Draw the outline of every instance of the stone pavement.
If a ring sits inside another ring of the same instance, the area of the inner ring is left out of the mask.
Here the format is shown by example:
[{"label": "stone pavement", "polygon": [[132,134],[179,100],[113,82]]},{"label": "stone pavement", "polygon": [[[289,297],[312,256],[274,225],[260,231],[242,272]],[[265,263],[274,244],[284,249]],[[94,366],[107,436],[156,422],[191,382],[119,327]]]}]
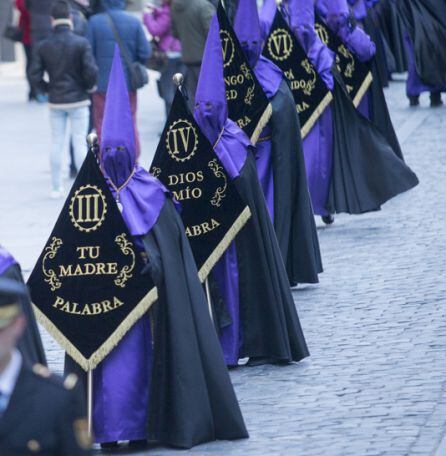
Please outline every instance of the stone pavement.
[{"label": "stone pavement", "polygon": [[[263,366],[232,370],[231,375],[251,437],[245,441],[205,444],[190,450],[191,454],[338,456],[361,456],[446,455],[446,442],[441,442],[446,433],[446,248],[444,221],[446,217],[446,108],[430,110],[425,96],[419,109],[409,110],[404,95],[404,83],[394,82],[386,94],[407,161],[419,176],[421,183],[416,189],[389,202],[381,212],[359,216],[338,216],[333,226],[325,227],[318,223],[325,270],[319,285],[300,287],[293,293],[312,356],[299,364],[282,367]],[[4,77],[0,82],[0,241],[16,255],[28,274],[47,238],[62,203],[48,200],[49,180],[47,161],[49,142],[46,108],[42,106],[24,104],[24,82]],[[144,164],[148,165],[148,154],[153,153],[162,125],[162,108],[151,86],[140,99],[140,125],[145,153]],[[56,344],[46,335],[44,340],[52,367],[60,371],[62,355]],[[159,455],[177,454],[176,450],[154,449],[148,454]]]}]

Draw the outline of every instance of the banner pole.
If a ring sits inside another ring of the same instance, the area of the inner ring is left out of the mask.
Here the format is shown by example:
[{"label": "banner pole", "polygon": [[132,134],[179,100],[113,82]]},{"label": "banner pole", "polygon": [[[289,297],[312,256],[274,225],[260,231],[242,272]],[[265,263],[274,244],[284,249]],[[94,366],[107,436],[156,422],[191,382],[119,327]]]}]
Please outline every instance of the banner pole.
[{"label": "banner pole", "polygon": [[212,304],[211,294],[210,291],[209,280],[207,277],[205,281],[205,286],[206,294],[209,310],[210,315],[213,322]]},{"label": "banner pole", "polygon": [[87,410],[88,430],[89,437],[92,438],[93,430],[92,422],[93,406],[93,370],[89,368],[87,375],[88,375],[87,382]]}]

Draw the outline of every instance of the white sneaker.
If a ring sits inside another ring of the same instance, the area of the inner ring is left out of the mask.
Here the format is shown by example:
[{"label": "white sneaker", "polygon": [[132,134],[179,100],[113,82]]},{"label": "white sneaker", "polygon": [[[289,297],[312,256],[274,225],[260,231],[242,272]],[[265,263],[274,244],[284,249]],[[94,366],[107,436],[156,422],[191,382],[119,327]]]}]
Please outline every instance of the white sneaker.
[{"label": "white sneaker", "polygon": [[53,199],[59,199],[63,197],[63,189],[61,188],[57,189],[53,189],[50,194],[50,198]]}]

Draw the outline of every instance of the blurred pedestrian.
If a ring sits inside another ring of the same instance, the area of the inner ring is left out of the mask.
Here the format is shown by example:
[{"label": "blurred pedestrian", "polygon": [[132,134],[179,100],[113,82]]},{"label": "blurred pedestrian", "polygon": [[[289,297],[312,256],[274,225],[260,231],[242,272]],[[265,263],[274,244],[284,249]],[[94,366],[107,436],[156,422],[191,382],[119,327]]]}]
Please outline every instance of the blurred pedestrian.
[{"label": "blurred pedestrian", "polygon": [[1,0],[0,3],[0,62],[13,62],[15,59],[14,46],[14,42],[9,39],[4,37],[4,33],[11,24],[13,20],[13,0]]},{"label": "blurred pedestrian", "polygon": [[35,100],[36,96],[35,92],[30,82],[29,77],[29,72],[31,61],[32,50],[31,43],[31,32],[30,15],[28,9],[27,9],[25,0],[15,0],[15,4],[17,9],[20,13],[19,26],[22,32],[22,37],[21,41],[23,46],[24,51],[26,60],[26,74],[28,82],[28,101]]},{"label": "blurred pedestrian", "polygon": [[[50,117],[52,134],[52,149],[50,157],[51,167],[52,187],[51,198],[63,197],[61,165],[68,120],[70,120],[76,166],[78,170],[87,152],[85,138],[88,132],[89,112],[88,107],[90,103],[89,95],[95,88],[97,77],[97,67],[95,63],[91,48],[86,38],[75,35],[72,31],[72,22],[70,18],[70,8],[67,0],[57,0],[52,7],[53,31],[49,37],[38,44],[34,54],[30,72],[30,77],[34,86],[44,92],[48,92],[49,96]],[[49,82],[44,81],[44,73],[48,74]]]},{"label": "blurred pedestrian", "polygon": [[137,98],[137,88],[133,83],[133,75],[135,63],[145,64],[151,55],[151,47],[146,37],[140,21],[130,13],[125,12],[125,0],[103,0],[102,5],[106,11],[92,16],[89,21],[87,33],[99,69],[97,90],[93,95],[93,122],[99,138],[101,138],[102,123],[104,112],[106,92],[116,44],[120,47],[126,69],[126,78],[130,96],[132,116],[134,120],[137,145],[137,153],[139,157],[139,139],[136,126]]},{"label": "blurred pedestrian", "polygon": [[166,118],[169,113],[173,100],[175,92],[175,87],[171,79],[175,73],[183,73],[184,71],[181,59],[181,45],[178,39],[174,38],[172,34],[170,11],[172,0],[163,0],[161,7],[149,6],[147,11],[144,15],[144,22],[148,30],[154,39],[153,42],[156,46],[155,50],[158,54],[159,59],[162,66],[160,69],[161,75],[158,81],[158,90],[165,103],[166,113]]},{"label": "blurred pedestrian", "polygon": [[172,28],[173,36],[180,40],[182,48],[182,60],[187,67],[186,76],[186,86],[188,94],[190,107],[193,109],[196,89],[200,72],[202,58],[211,20],[216,11],[212,3],[207,0],[173,0],[171,8]]},{"label": "blurred pedestrian", "polygon": [[18,343],[26,328],[26,320],[19,303],[27,297],[27,290],[24,285],[10,279],[0,279],[0,455],[5,456],[12,456],[38,453],[50,456],[74,456],[87,455],[91,446],[83,401],[76,377],[72,375],[67,377],[65,381],[51,374],[47,368],[39,364],[30,367],[17,348]]},{"label": "blurred pedestrian", "polygon": [[[31,66],[33,57],[34,50],[38,44],[40,42],[49,36],[51,32],[51,7],[54,0],[24,0],[30,15],[30,21],[31,43],[33,52],[31,54]],[[36,94],[36,100],[41,103],[48,101],[46,95],[34,87]]]},{"label": "blurred pedestrian", "polygon": [[71,16],[73,23],[73,32],[81,36],[86,36],[87,31],[88,17],[91,13],[90,4],[89,0],[69,0]]}]

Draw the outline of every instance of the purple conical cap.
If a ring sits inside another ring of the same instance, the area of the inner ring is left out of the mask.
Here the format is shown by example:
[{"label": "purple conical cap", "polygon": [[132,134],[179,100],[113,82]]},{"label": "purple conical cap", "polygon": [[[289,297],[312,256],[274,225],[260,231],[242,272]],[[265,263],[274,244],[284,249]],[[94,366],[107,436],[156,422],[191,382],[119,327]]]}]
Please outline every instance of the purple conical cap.
[{"label": "purple conical cap", "polygon": [[122,185],[132,173],[136,163],[135,129],[131,110],[128,90],[125,76],[119,49],[115,44],[114,56],[107,91],[102,128],[101,145],[101,160],[103,168],[107,175],[113,182],[118,187]]},{"label": "purple conical cap", "polygon": [[239,1],[236,15],[234,23],[234,30],[241,44],[250,65],[254,68],[259,58],[262,51],[262,44],[260,23],[256,0],[244,0]]},{"label": "purple conical cap", "polygon": [[211,22],[203,56],[200,74],[195,97],[195,117],[203,132],[211,143],[214,144],[226,121],[228,115],[224,77],[223,56],[220,35],[220,28],[217,16],[215,14]]}]

